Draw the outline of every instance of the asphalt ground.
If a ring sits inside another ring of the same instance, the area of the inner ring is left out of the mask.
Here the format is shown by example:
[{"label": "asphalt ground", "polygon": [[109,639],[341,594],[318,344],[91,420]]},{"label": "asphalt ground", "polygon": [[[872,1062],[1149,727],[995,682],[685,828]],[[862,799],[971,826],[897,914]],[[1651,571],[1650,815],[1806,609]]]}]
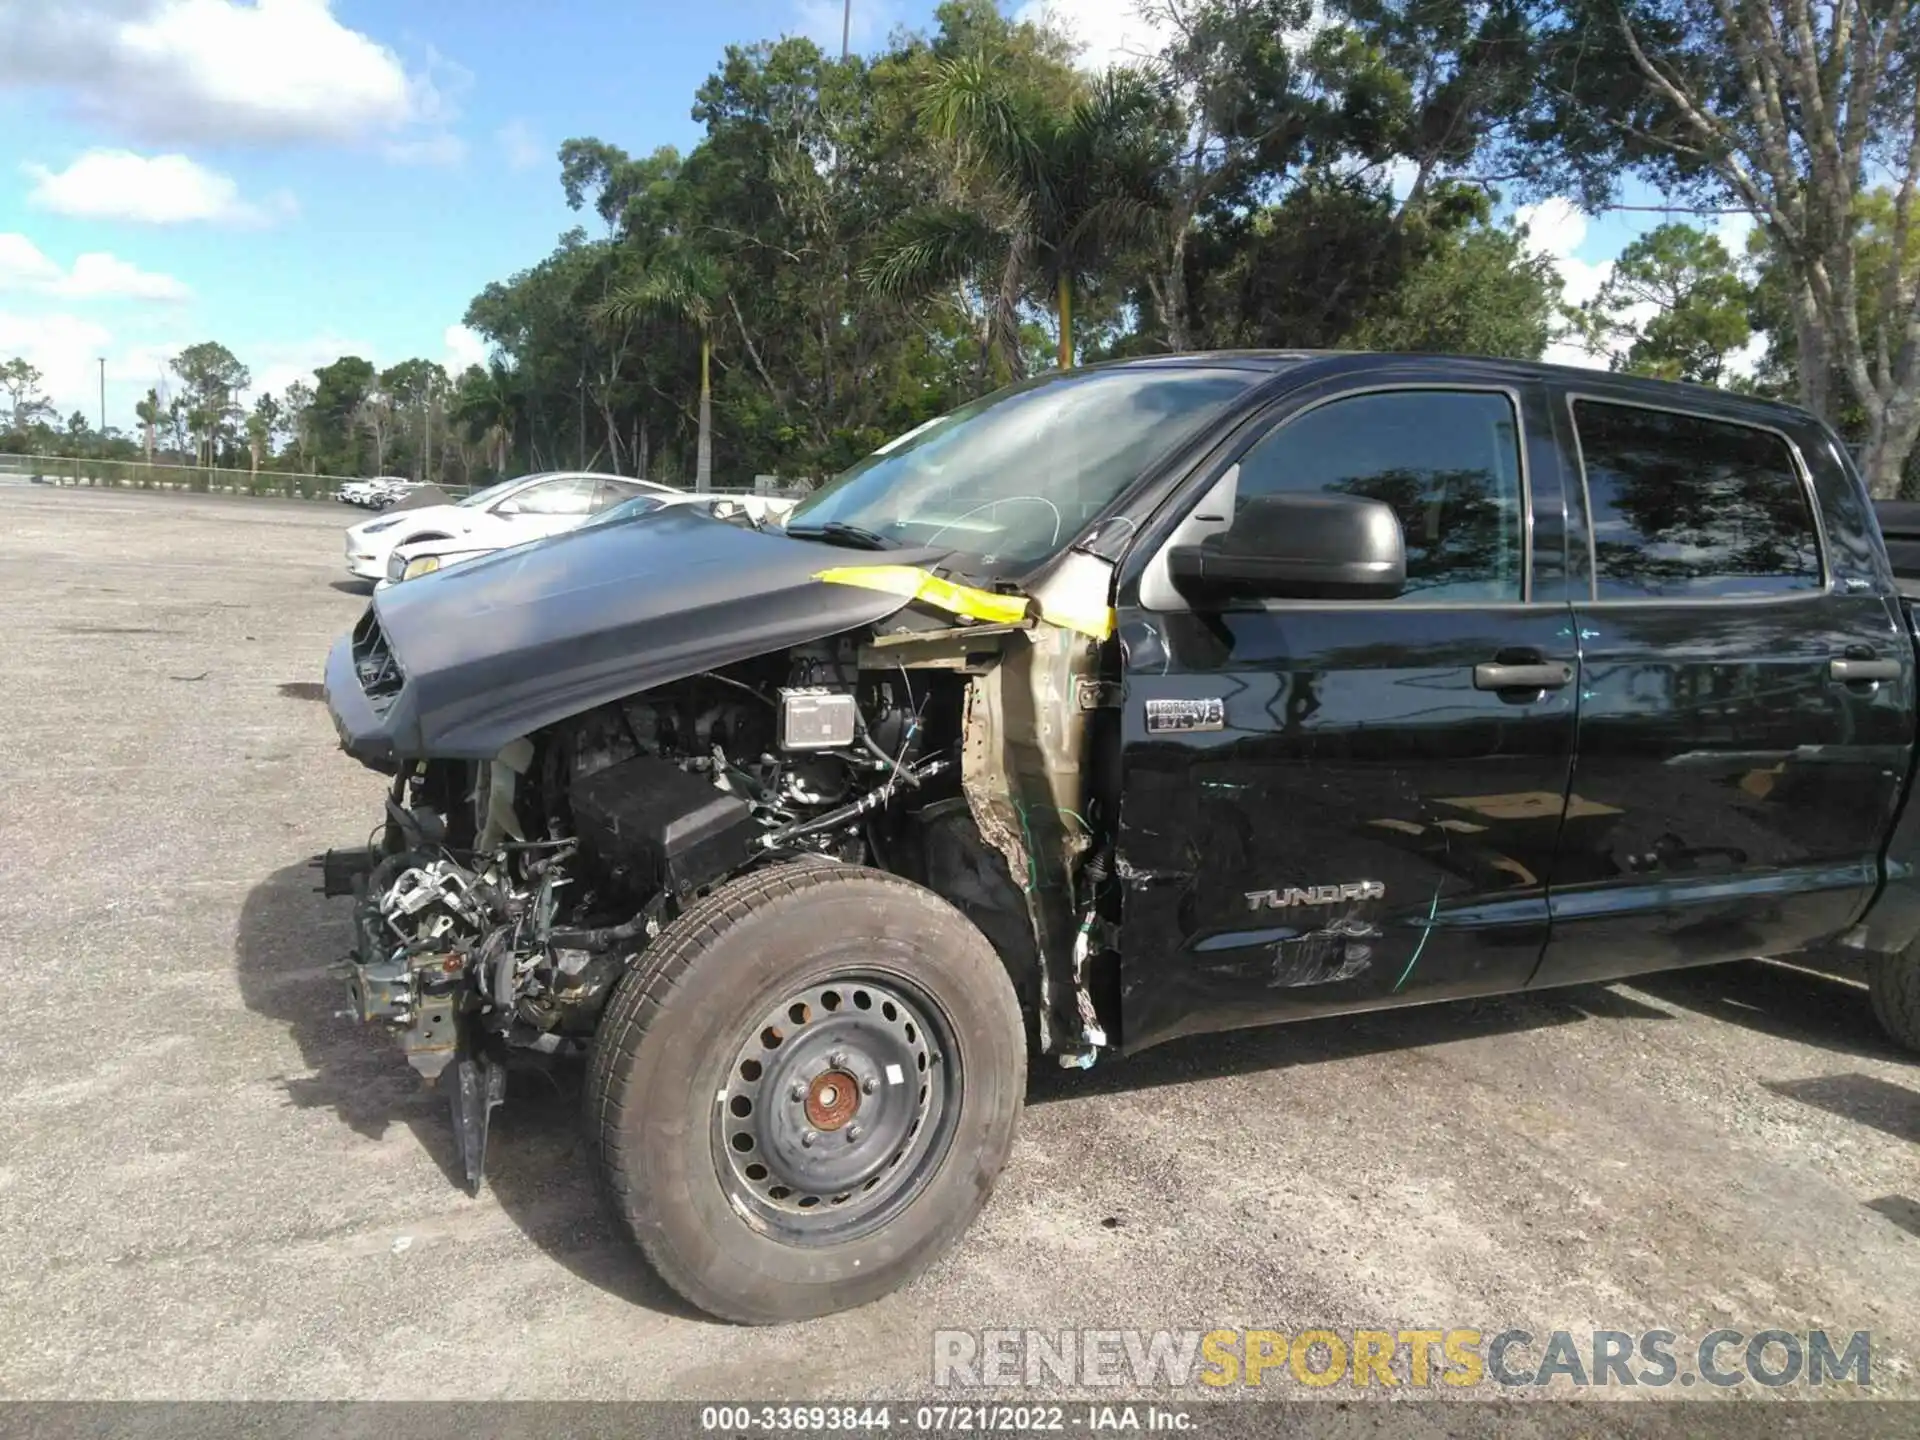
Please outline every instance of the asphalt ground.
[{"label": "asphalt ground", "polygon": [[[339,754],[318,688],[325,650],[367,603],[344,579],[341,506],[0,486],[0,985],[0,1396],[127,1398],[844,1398],[929,1393],[936,1329],[1377,1328],[1675,1331],[1872,1331],[1872,1393],[1920,1397],[1920,1071],[1878,1034],[1856,975],[1750,962],[1591,988],[1207,1037],[1072,1075],[1036,1069],[1013,1159],[983,1217],[960,1246],[910,1289],[860,1311],[789,1328],[747,1331],[691,1316],[657,1283],[597,1207],[567,1081],[520,1080],[496,1118],[488,1190],[475,1200],[456,1187],[445,1111],[386,1040],[337,1016],[344,996],[326,965],[346,950],[346,904],[316,894],[315,854],[363,842],[380,809],[381,782]],[[1278,1368],[1261,1393],[1355,1399],[1354,1389],[1303,1390]],[[1806,1396],[1747,1384],[1660,1393]]]}]

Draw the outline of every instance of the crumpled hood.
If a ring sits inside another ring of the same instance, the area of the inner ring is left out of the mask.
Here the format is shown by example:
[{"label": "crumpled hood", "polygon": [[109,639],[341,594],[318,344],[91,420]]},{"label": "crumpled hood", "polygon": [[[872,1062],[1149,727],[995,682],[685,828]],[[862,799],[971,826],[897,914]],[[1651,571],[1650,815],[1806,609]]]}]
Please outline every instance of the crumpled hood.
[{"label": "crumpled hood", "polygon": [[[814,579],[822,571],[849,563],[859,552],[734,525],[683,509],[670,508],[623,522],[591,526],[484,557],[378,593],[372,612],[405,680],[383,712],[366,699],[348,638],[337,643],[327,665],[327,699],[346,750],[380,769],[405,758],[491,758],[515,738],[603,703],[726,664],[878,622],[903,607],[904,596]],[[946,551],[886,552],[886,563],[928,564]]]}]

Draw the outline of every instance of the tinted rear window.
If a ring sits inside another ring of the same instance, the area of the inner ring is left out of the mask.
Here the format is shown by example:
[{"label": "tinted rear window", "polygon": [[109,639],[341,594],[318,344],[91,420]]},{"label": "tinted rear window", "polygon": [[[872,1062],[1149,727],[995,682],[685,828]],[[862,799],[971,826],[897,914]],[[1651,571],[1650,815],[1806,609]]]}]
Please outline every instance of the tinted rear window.
[{"label": "tinted rear window", "polygon": [[1593,527],[1596,599],[1753,597],[1819,589],[1822,573],[1816,525],[1805,488],[1787,443],[1774,432],[1697,416],[1612,403],[1578,401],[1574,410]]}]

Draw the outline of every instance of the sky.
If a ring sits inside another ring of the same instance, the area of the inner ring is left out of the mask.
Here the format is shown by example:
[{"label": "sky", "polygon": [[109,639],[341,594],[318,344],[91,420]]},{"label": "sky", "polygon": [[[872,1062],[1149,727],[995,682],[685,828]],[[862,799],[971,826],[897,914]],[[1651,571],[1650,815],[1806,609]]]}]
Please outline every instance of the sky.
[{"label": "sky", "polygon": [[[420,355],[460,369],[485,353],[460,318],[478,290],[546,256],[560,232],[580,220],[561,198],[554,151],[567,137],[596,136],[636,152],[697,142],[690,101],[728,45],[800,33],[839,46],[843,0],[333,0],[0,0],[0,361],[21,354],[41,370],[61,417],[78,408],[98,425],[104,358],[106,423],[131,430],[133,406],[186,344],[218,339],[250,367],[256,387],[276,391],[345,353],[385,366]],[[1527,210],[1536,247],[1555,258],[1575,302],[1597,290],[1618,250],[1661,216],[1618,212],[1590,219],[1562,201]],[[1018,0],[1018,10],[1048,9],[1083,42],[1082,63],[1095,68],[1152,49],[1153,35],[1126,0]],[[895,25],[924,26],[935,0],[852,0],[853,47],[876,48]],[[1567,350],[1549,358],[1594,362]]]}]

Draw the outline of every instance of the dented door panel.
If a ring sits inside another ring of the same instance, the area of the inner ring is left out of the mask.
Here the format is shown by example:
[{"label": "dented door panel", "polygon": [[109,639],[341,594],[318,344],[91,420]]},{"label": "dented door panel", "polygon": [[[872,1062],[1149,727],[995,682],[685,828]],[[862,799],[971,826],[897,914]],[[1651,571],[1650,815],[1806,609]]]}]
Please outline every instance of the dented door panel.
[{"label": "dented door panel", "polygon": [[1185,1033],[1520,988],[1536,966],[1547,937],[1547,897],[1573,754],[1576,684],[1530,697],[1475,688],[1474,671],[1504,652],[1534,652],[1547,662],[1578,665],[1569,609],[1561,603],[1476,608],[1308,605],[1206,616],[1122,608],[1118,632],[1124,655],[1122,815],[1117,870],[1123,882],[1123,1043],[1130,1051]]}]

